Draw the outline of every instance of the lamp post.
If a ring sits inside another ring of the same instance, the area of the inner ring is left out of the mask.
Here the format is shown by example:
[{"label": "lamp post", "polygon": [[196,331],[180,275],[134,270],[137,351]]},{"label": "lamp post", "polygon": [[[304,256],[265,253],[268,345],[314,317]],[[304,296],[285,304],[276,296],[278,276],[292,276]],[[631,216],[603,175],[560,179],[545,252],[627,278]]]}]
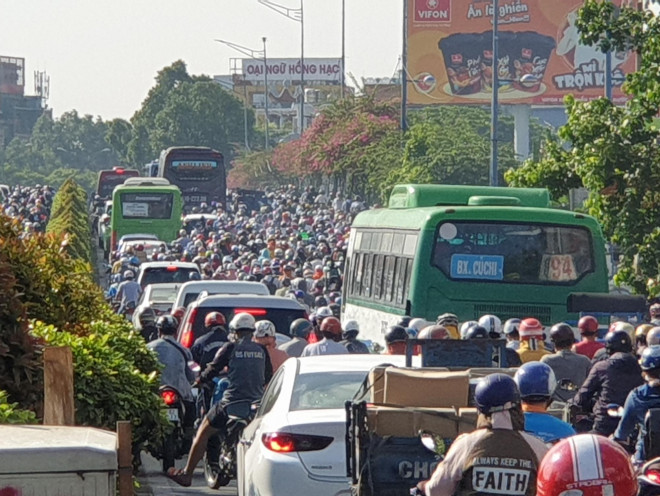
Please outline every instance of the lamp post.
[{"label": "lamp post", "polygon": [[304,25],[303,0],[300,0],[300,9],[295,9],[289,8],[268,0],[258,0],[258,2],[283,16],[300,23],[301,33],[301,50],[300,63],[301,67],[300,78],[300,95],[299,118],[299,132],[301,135],[305,127],[304,104],[304,88],[305,84],[304,73]]},{"label": "lamp post", "polygon": [[341,26],[341,60],[340,89],[340,97],[343,99],[345,95],[344,93],[345,79],[345,0],[342,0]]},{"label": "lamp post", "polygon": [[[269,133],[268,126],[269,122],[268,117],[268,87],[267,70],[266,47],[266,38],[262,37],[263,46],[264,46],[263,50],[254,50],[241,45],[224,40],[216,39],[215,41],[219,42],[255,60],[262,60],[264,63],[264,86],[265,108],[265,149],[269,150]],[[247,134],[247,93],[244,83],[244,114],[245,136],[246,148],[249,150]],[[263,57],[260,56],[262,53]]]},{"label": "lamp post", "polygon": [[491,110],[491,154],[490,161],[489,182],[490,186],[498,186],[498,158],[497,135],[498,128],[499,96],[498,51],[498,0],[492,0],[493,13],[492,46],[492,87]]}]

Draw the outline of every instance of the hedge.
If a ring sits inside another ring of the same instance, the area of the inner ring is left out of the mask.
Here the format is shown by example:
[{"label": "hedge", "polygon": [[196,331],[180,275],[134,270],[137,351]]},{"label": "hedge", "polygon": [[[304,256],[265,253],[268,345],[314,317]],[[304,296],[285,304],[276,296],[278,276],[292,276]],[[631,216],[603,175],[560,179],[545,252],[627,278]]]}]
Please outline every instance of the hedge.
[{"label": "hedge", "polygon": [[54,198],[49,221],[45,232],[64,236],[65,240],[64,250],[73,257],[92,263],[92,235],[87,210],[87,196],[85,190],[79,186],[71,177],[60,188]]}]

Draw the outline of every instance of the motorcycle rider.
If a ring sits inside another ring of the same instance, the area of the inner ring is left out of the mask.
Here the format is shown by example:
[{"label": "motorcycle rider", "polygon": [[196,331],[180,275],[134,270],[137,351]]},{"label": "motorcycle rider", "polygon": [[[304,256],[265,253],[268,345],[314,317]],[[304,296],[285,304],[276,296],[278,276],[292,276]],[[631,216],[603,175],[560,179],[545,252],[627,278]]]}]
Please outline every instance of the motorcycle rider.
[{"label": "motorcycle rider", "polygon": [[349,352],[346,347],[339,343],[341,339],[342,335],[341,323],[335,316],[328,316],[323,319],[320,328],[323,338],[319,342],[307,344],[300,357],[320,355],[329,355],[348,354]]},{"label": "motorcycle rider", "polygon": [[310,333],[313,329],[313,325],[306,319],[300,318],[293,321],[290,326],[290,334],[293,338],[289,341],[282,344],[278,347],[280,350],[284,351],[291,357],[299,357],[308,343],[307,339]]},{"label": "motorcycle rider", "polygon": [[551,402],[557,383],[554,372],[547,364],[540,362],[527,362],[519,367],[514,376],[514,380],[519,388],[525,420],[525,431],[535,435],[547,443],[555,443],[561,439],[577,434],[572,426],[547,413],[547,409]]},{"label": "motorcycle rider", "polygon": [[200,370],[205,370],[208,364],[212,361],[216,354],[218,349],[228,341],[228,335],[225,328],[226,324],[226,320],[224,316],[221,312],[210,312],[204,319],[205,334],[196,339],[191,349],[191,352],[194,360],[200,366]]},{"label": "motorcycle rider", "polygon": [[[554,373],[557,380],[569,380],[576,388],[581,386],[584,382],[589,373],[591,366],[591,361],[585,356],[570,351],[575,341],[573,331],[569,325],[565,323],[558,323],[553,326],[550,331],[550,337],[555,347],[555,353],[550,355],[543,356],[540,361],[550,366]],[[557,389],[553,396],[560,401],[567,402],[574,396],[573,392],[561,389]]]},{"label": "motorcycle rider", "polygon": [[140,332],[140,333],[147,343],[158,338],[158,330],[155,323],[156,321],[156,315],[154,309],[151,307],[143,307],[137,316],[139,326],[136,330]]},{"label": "motorcycle rider", "polygon": [[519,327],[520,345],[517,351],[523,364],[531,361],[539,361],[542,356],[552,353],[545,349],[544,337],[542,324],[536,318],[527,318],[522,320]]},{"label": "motorcycle rider", "polygon": [[141,285],[134,281],[134,274],[132,270],[126,270],[124,273],[124,281],[119,284],[115,298],[120,304],[117,313],[123,316],[130,307],[135,308],[142,291]]},{"label": "motorcycle rider", "polygon": [[255,325],[254,317],[246,313],[237,313],[229,324],[230,332],[235,335],[235,340],[224,345],[218,351],[214,359],[200,375],[198,382],[203,383],[211,380],[226,368],[229,385],[225,391],[222,400],[214,405],[203,419],[195,437],[185,467],[181,469],[169,468],[167,476],[179,484],[186,487],[191,485],[194,470],[206,451],[208,440],[212,435],[224,433],[228,419],[226,409],[230,404],[238,402],[256,402],[262,397],[265,385],[271,379],[273,371],[268,352],[264,346],[252,341]]},{"label": "motorcycle rider", "polygon": [[615,442],[602,436],[590,434],[582,434],[562,440],[554,446],[543,459],[538,471],[537,484],[537,496],[636,496],[638,489],[637,477],[626,452]]},{"label": "motorcycle rider", "polygon": [[572,401],[575,406],[584,413],[593,411],[594,417],[593,432],[607,436],[611,435],[617,427],[618,419],[610,417],[607,412],[609,404],[623,405],[629,392],[643,383],[640,366],[632,353],[632,344],[629,334],[625,331],[618,330],[607,334],[605,338],[607,351],[610,356],[605,360],[599,361],[593,365],[587,378]]},{"label": "motorcycle rider", "polygon": [[183,423],[184,427],[192,429],[195,419],[195,404],[191,384],[195,379],[194,373],[187,364],[193,359],[190,351],[181,345],[176,339],[177,323],[171,315],[163,315],[156,320],[156,326],[159,338],[146,344],[148,348],[156,353],[160,362],[164,367],[161,373],[161,384],[175,388],[184,402],[185,416]]},{"label": "motorcycle rider", "polygon": [[639,361],[646,383],[631,391],[625,402],[623,413],[616,430],[613,435],[614,439],[625,445],[634,431],[636,426],[640,426],[634,458],[637,463],[646,462],[644,439],[646,433],[645,418],[648,411],[652,408],[660,408],[660,346],[655,345],[645,348]]},{"label": "motorcycle rider", "polygon": [[503,326],[503,332],[507,341],[507,347],[513,349],[517,351],[519,349],[520,343],[519,328],[521,320],[517,318],[513,318],[506,320]]},{"label": "motorcycle rider", "polygon": [[585,356],[591,360],[596,352],[600,349],[604,347],[603,343],[596,341],[599,324],[595,317],[587,315],[580,318],[578,322],[578,327],[583,340],[573,345],[573,350],[574,352]]},{"label": "motorcycle rider", "polygon": [[262,320],[255,323],[255,332],[253,338],[254,341],[266,347],[268,351],[273,369],[275,373],[279,368],[290,356],[285,352],[276,347],[276,329],[274,324],[268,320]]},{"label": "motorcycle rider", "polygon": [[442,326],[448,330],[452,339],[460,339],[459,324],[458,319],[456,315],[451,313],[446,313],[438,316],[436,320],[436,324]]},{"label": "motorcycle rider", "polygon": [[369,354],[369,349],[366,344],[356,338],[359,333],[359,323],[355,320],[348,320],[343,327],[342,340],[340,343],[346,347],[350,354]]},{"label": "motorcycle rider", "polygon": [[407,343],[409,336],[404,327],[400,325],[393,325],[395,326],[390,326],[384,338],[386,343],[386,350],[384,354],[389,355],[405,355],[406,351]]},{"label": "motorcycle rider", "polygon": [[[429,480],[420,482],[416,489],[427,496],[446,495],[466,496],[477,494],[513,494],[530,496],[535,494],[537,468],[548,449],[542,441],[529,433],[524,432],[524,418],[520,402],[520,393],[513,379],[506,374],[489,374],[479,382],[476,388],[474,397],[478,412],[477,429],[470,433],[459,436],[451,445],[444,459],[436,468]],[[516,466],[505,465],[505,461],[516,459]]]}]

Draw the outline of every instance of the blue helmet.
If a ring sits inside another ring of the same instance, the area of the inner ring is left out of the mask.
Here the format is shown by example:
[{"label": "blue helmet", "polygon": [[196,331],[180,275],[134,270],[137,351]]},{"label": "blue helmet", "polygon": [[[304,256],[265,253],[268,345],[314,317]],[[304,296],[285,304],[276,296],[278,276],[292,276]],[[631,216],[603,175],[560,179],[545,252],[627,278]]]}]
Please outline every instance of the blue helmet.
[{"label": "blue helmet", "polygon": [[519,367],[515,374],[514,379],[519,389],[521,398],[528,401],[539,401],[548,400],[554,393],[557,383],[555,375],[551,367],[544,363],[536,361],[525,363]]},{"label": "blue helmet", "polygon": [[639,362],[642,369],[646,371],[660,368],[660,346],[656,345],[645,347],[640,358]]},{"label": "blue helmet", "polygon": [[478,383],[475,390],[475,403],[479,412],[488,415],[500,411],[508,410],[519,404],[520,400],[520,394],[517,386],[514,380],[508,375],[499,373],[495,373],[487,376]]}]

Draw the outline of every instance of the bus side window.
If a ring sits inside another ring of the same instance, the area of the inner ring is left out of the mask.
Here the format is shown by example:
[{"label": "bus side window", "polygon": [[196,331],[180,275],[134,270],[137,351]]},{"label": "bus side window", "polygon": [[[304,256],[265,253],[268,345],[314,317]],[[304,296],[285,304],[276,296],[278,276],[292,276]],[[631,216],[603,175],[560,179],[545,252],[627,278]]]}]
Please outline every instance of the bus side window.
[{"label": "bus side window", "polygon": [[368,298],[371,297],[372,291],[372,282],[373,268],[374,256],[371,254],[365,254],[365,262],[364,279],[362,285],[362,295]]},{"label": "bus side window", "polygon": [[383,279],[383,271],[384,255],[375,255],[374,259],[373,292],[373,298],[381,300],[383,295],[382,289],[383,287],[382,283]]},{"label": "bus side window", "polygon": [[399,257],[396,258],[395,281],[395,303],[403,306],[404,299],[406,271],[406,259]]},{"label": "bus side window", "polygon": [[352,285],[353,289],[353,295],[361,295],[361,289],[363,276],[364,264],[365,253],[356,253],[355,258],[356,262],[355,279]]},{"label": "bus side window", "polygon": [[384,281],[385,290],[384,295],[384,299],[389,302],[392,302],[394,293],[394,285],[395,279],[394,275],[396,258],[392,256],[388,256],[385,258]]}]

